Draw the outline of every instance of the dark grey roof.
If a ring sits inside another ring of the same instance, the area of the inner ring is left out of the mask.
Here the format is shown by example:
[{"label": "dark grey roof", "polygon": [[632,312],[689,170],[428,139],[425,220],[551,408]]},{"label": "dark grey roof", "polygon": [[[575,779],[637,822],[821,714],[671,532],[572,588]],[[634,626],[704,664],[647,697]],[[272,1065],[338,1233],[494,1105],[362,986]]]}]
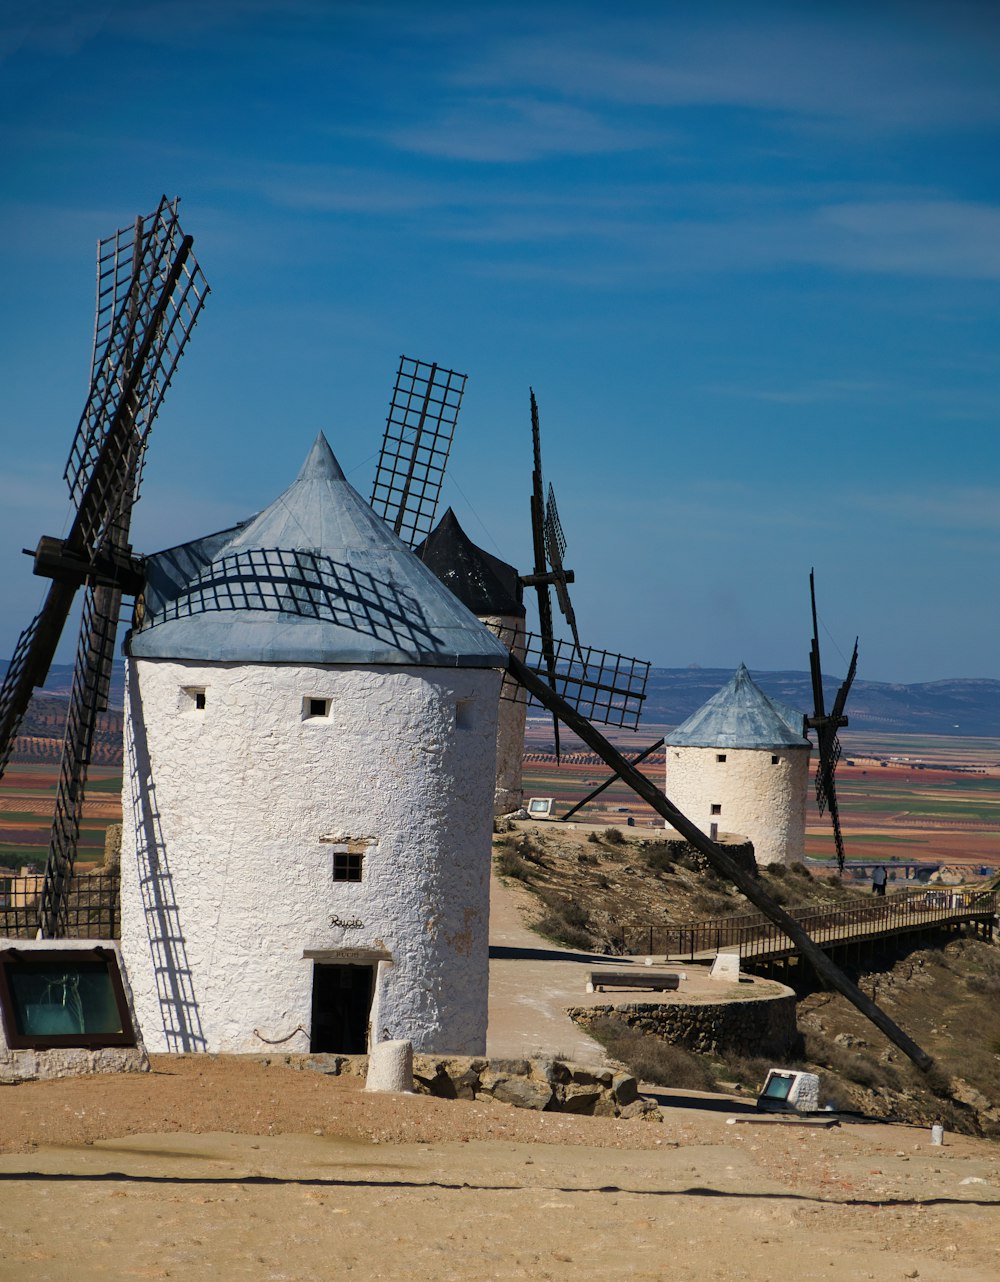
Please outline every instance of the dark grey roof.
[{"label": "dark grey roof", "polygon": [[324,436],[320,433],[296,481],[266,509],[242,525],[157,554],[147,560],[143,623],[127,639],[128,652],[135,657],[192,659],[225,662],[383,664],[486,667],[505,666],[508,651],[396,537],[347,481]]},{"label": "dark grey roof", "polygon": [[741,664],[728,684],[665,738],[666,745],[729,748],[776,748],[781,747],[810,748],[809,740],[804,736],[803,713],[770,698],[754,683],[745,665]]},{"label": "dark grey roof", "polygon": [[473,543],[461,526],[450,506],[436,527],[415,550],[416,554],[471,612],[478,616],[508,616],[523,617],[525,613],[520,582],[516,569]]}]

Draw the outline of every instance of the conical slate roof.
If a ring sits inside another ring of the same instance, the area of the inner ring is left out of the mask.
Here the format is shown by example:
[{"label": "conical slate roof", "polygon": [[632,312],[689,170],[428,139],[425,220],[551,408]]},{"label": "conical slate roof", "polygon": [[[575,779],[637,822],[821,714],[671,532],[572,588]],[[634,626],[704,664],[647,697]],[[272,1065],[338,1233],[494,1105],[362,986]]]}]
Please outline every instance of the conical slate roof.
[{"label": "conical slate roof", "polygon": [[508,651],[396,537],[348,483],[324,436],[319,434],[296,481],[267,508],[242,525],[149,557],[142,624],[129,635],[128,652],[135,657],[188,659],[224,662],[386,664],[485,667],[505,666]]},{"label": "conical slate roof", "polygon": [[415,550],[417,555],[472,613],[478,616],[524,616],[525,612],[517,570],[473,543],[461,526],[450,506],[435,528]]},{"label": "conical slate roof", "polygon": [[754,683],[745,665],[741,664],[728,684],[664,739],[667,745],[678,746],[761,749],[787,747],[808,749],[810,745],[804,734],[803,714],[770,698]]}]

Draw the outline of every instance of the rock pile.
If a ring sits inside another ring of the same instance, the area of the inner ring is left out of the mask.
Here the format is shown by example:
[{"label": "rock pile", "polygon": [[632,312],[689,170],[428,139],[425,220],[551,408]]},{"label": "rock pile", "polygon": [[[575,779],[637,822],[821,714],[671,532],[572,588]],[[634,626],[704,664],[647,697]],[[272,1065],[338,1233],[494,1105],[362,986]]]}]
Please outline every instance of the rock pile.
[{"label": "rock pile", "polygon": [[[538,1111],[570,1113],[589,1116],[626,1118],[647,1117],[659,1120],[659,1110],[653,1101],[640,1097],[635,1078],[624,1071],[572,1063],[557,1059],[489,1059],[478,1057],[417,1055],[413,1059],[414,1092],[446,1099],[474,1100],[485,1097],[510,1106]],[[289,1056],[269,1057],[270,1061],[337,1075],[366,1073],[368,1057],[331,1055]]]}]

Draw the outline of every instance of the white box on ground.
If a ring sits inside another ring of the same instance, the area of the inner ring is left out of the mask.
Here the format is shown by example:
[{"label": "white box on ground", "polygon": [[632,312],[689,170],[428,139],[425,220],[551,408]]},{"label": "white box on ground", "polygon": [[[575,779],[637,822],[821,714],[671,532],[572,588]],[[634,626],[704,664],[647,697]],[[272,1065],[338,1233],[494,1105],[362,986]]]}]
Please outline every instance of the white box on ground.
[{"label": "white box on ground", "polygon": [[740,960],[738,954],[719,952],[716,957],[711,968],[709,978],[716,981],[733,982],[739,982],[740,976]]}]

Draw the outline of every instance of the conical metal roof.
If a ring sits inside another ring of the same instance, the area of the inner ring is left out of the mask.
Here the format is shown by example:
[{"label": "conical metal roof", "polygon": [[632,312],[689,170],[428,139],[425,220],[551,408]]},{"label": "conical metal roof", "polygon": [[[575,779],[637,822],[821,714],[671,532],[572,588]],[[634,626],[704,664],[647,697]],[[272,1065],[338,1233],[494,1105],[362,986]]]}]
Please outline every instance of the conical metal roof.
[{"label": "conical metal roof", "polygon": [[741,663],[730,682],[665,738],[666,745],[677,746],[762,749],[787,747],[810,749],[810,743],[804,735],[804,718],[802,713],[767,696],[753,681],[745,665]]},{"label": "conical metal roof", "polygon": [[516,569],[474,544],[464,531],[450,506],[436,527],[415,550],[416,554],[471,612],[478,616],[524,616],[525,612],[519,578]]},{"label": "conical metal roof", "polygon": [[142,624],[128,636],[127,651],[135,657],[192,659],[225,662],[383,664],[486,667],[506,666],[507,650],[396,537],[348,483],[325,437],[319,434],[295,482],[268,507],[242,525],[149,557]]}]

